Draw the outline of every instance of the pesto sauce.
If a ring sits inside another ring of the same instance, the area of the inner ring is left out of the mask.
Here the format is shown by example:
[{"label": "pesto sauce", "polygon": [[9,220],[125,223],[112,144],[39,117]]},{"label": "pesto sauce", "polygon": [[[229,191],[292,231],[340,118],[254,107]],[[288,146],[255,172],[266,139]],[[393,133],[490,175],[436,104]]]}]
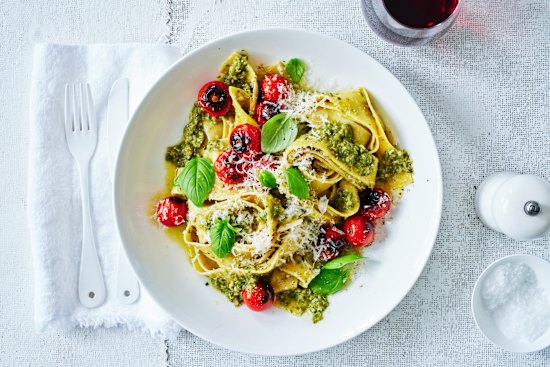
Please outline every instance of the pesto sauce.
[{"label": "pesto sauce", "polygon": [[227,297],[231,302],[237,306],[242,304],[242,290],[246,288],[251,290],[257,282],[257,278],[251,275],[228,274],[221,273],[210,276],[210,282],[212,286]]},{"label": "pesto sauce", "polygon": [[295,314],[300,315],[306,312],[311,313],[313,322],[315,323],[322,320],[324,312],[329,305],[328,299],[326,295],[316,294],[308,288],[295,288],[297,289],[280,292],[276,295],[278,302],[282,307]]},{"label": "pesto sauce", "polygon": [[203,144],[205,139],[205,135],[203,126],[203,122],[206,117],[205,113],[196,102],[191,109],[188,122],[184,127],[182,140],[176,145],[168,147],[166,151],[165,159],[178,167],[184,167],[187,162],[196,156],[199,149]]},{"label": "pesto sauce", "polygon": [[282,204],[280,199],[277,198],[272,196],[271,200],[272,200],[271,210],[271,214],[273,218],[277,220],[281,220],[284,219],[285,215],[285,210]]},{"label": "pesto sauce", "polygon": [[336,122],[331,122],[315,128],[310,132],[310,136],[317,137],[326,143],[333,154],[341,161],[361,175],[367,175],[371,173],[374,167],[374,160],[372,156],[365,147],[355,142],[352,129],[348,124]]},{"label": "pesto sauce", "polygon": [[396,175],[402,173],[413,173],[412,161],[408,153],[404,150],[387,150],[380,161],[377,173],[377,179],[385,179]]},{"label": "pesto sauce", "polygon": [[256,212],[250,207],[245,208],[231,208],[220,217],[215,215],[209,218],[207,224],[207,228],[211,228],[215,223],[219,219],[228,219],[229,223],[234,227],[241,229],[237,234],[238,237],[240,232],[244,233],[249,232],[256,230],[253,227],[255,219],[261,220],[262,219],[256,216]]},{"label": "pesto sauce", "polygon": [[225,149],[225,145],[222,139],[214,139],[209,141],[206,147],[206,150],[212,152],[219,152]]},{"label": "pesto sauce", "polygon": [[247,55],[239,53],[235,58],[226,73],[219,76],[220,80],[229,86],[237,87],[244,90],[250,94],[252,94],[253,89],[247,77],[247,67],[249,64]]},{"label": "pesto sauce", "polygon": [[345,190],[341,188],[338,188],[335,196],[333,200],[329,204],[337,210],[341,212],[346,212],[352,209],[354,205],[353,196],[352,192]]}]

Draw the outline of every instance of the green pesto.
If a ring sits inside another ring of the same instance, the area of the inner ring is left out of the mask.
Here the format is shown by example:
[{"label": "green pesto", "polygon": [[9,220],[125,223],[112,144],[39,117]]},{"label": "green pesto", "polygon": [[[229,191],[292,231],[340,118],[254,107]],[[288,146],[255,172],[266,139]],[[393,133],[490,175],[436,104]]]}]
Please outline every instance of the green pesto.
[{"label": "green pesto", "polygon": [[257,282],[257,278],[251,275],[241,275],[232,273],[230,274],[220,273],[210,276],[210,282],[212,286],[223,294],[234,304],[238,306],[242,303],[242,298],[241,294],[243,289],[252,289]]},{"label": "green pesto", "polygon": [[252,87],[248,79],[247,74],[247,67],[249,64],[247,55],[239,53],[237,57],[236,56],[226,73],[219,76],[220,80],[229,86],[237,87],[244,90],[250,94],[252,94]]},{"label": "green pesto", "polygon": [[207,144],[206,149],[207,150],[211,152],[217,152],[221,151],[225,149],[225,143],[220,139],[212,139],[214,140],[210,140]]},{"label": "green pesto", "polygon": [[407,151],[403,150],[387,150],[380,161],[377,173],[377,178],[381,179],[385,179],[393,176],[400,173],[413,173],[412,161]]},{"label": "green pesto", "polygon": [[271,208],[273,218],[279,220],[284,219],[285,214],[285,210],[279,200],[278,202],[274,203]]},{"label": "green pesto", "polygon": [[196,102],[191,109],[188,122],[184,127],[182,140],[176,145],[168,147],[166,151],[165,159],[178,167],[184,167],[188,161],[197,156],[197,152],[204,142],[205,136],[203,125],[203,121],[206,115]]},{"label": "green pesto", "polygon": [[335,196],[330,203],[330,205],[340,212],[346,212],[352,209],[355,204],[353,198],[354,198],[353,193],[347,190],[341,189],[343,188],[338,188]]},{"label": "green pesto", "polygon": [[255,218],[261,221],[261,213],[258,218],[255,211],[251,208],[247,207],[245,208],[230,208],[229,212],[225,218],[220,218],[210,217],[208,220],[207,227],[209,228],[213,226],[217,219],[228,219],[230,224],[234,227],[239,229],[237,236],[239,235],[239,232],[248,232],[256,230],[253,226]]},{"label": "green pesto", "polygon": [[312,319],[314,323],[322,320],[324,312],[329,305],[327,296],[317,294],[306,288],[295,288],[297,289],[280,292],[277,295],[278,302],[285,308],[289,308],[289,311],[299,315],[308,312],[312,315]]},{"label": "green pesto", "polygon": [[328,147],[337,158],[361,175],[367,175],[371,173],[374,167],[374,161],[373,157],[368,151],[365,146],[360,145],[355,142],[352,129],[350,125],[343,123],[333,122],[324,124],[320,127],[314,128],[310,134],[317,136],[328,145]]}]

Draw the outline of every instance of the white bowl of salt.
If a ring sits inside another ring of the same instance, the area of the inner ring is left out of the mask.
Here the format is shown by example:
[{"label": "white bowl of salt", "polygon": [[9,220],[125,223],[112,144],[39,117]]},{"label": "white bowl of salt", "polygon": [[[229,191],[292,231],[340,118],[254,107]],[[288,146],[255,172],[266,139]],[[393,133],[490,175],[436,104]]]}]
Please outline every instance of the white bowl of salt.
[{"label": "white bowl of salt", "polygon": [[550,346],[550,263],[535,256],[529,255],[511,255],[499,259],[486,268],[476,282],[472,296],[472,307],[473,315],[477,325],[484,335],[493,343],[509,351],[524,353],[537,351]]}]

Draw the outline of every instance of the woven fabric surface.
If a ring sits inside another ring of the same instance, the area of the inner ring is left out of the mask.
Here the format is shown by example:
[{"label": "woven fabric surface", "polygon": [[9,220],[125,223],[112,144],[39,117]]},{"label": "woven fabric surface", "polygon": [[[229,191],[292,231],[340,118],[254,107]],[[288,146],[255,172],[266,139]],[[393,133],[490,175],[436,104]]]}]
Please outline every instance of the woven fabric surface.
[{"label": "woven fabric surface", "polygon": [[[111,42],[153,42],[163,30],[163,18],[160,1],[142,0],[133,1],[131,6],[123,2],[56,0],[27,0],[0,3],[0,140],[0,160],[2,168],[2,193],[0,197],[0,249],[0,366],[132,366],[160,367],[165,365],[166,348],[163,340],[155,339],[145,333],[134,333],[119,329],[76,329],[66,332],[55,332],[37,333],[33,318],[33,271],[31,251],[29,240],[29,226],[34,225],[26,220],[27,200],[27,171],[29,136],[29,101],[34,44],[38,42],[78,43]],[[63,98],[61,94],[58,101],[62,105]]]},{"label": "woven fabric surface", "polygon": [[305,29],[333,36],[354,45],[382,63],[401,81],[417,101],[431,128],[439,150],[444,178],[444,197],[443,216],[438,237],[428,264],[414,288],[391,314],[374,327],[351,341],[325,351],[299,357],[271,358],[246,355],[221,349],[185,332],[169,346],[169,362],[174,366],[364,366],[545,366],[550,365],[550,349],[527,355],[508,353],[487,341],[477,329],[470,313],[470,294],[476,279],[485,267],[502,256],[518,253],[531,254],[550,260],[549,238],[528,242],[517,242],[482,226],[475,213],[473,200],[476,187],[489,174],[500,171],[536,174],[550,180],[550,2],[545,0],[500,1],[496,0],[478,1],[466,0],[458,21],[446,36],[432,44],[421,48],[403,48],[383,42],[368,27],[361,14],[360,0],[283,1],[279,0],[238,1],[234,0],[166,0],[167,39],[187,52],[211,40],[237,31],[269,27],[285,27]]}]

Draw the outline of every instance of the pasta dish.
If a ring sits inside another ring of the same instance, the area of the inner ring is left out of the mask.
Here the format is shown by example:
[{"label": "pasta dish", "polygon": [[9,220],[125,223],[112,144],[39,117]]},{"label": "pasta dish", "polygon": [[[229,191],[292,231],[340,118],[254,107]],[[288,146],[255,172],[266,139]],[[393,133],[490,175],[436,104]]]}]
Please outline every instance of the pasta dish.
[{"label": "pasta dish", "polygon": [[205,84],[199,91],[179,143],[167,148],[165,155],[170,171],[169,196],[157,201],[155,219],[165,227],[173,227],[183,241],[191,263],[195,270],[209,279],[207,284],[222,292],[235,305],[246,304],[251,310],[262,311],[274,306],[298,315],[309,314],[315,323],[321,320],[329,304],[328,297],[344,288],[351,281],[353,269],[363,263],[361,250],[374,242],[375,224],[382,221],[406,185],[413,183],[412,161],[407,152],[397,146],[394,138],[374,108],[371,97],[365,88],[339,91],[319,91],[307,84],[308,65],[296,58],[270,65],[252,65],[244,50],[230,55],[220,67],[218,79]]}]

